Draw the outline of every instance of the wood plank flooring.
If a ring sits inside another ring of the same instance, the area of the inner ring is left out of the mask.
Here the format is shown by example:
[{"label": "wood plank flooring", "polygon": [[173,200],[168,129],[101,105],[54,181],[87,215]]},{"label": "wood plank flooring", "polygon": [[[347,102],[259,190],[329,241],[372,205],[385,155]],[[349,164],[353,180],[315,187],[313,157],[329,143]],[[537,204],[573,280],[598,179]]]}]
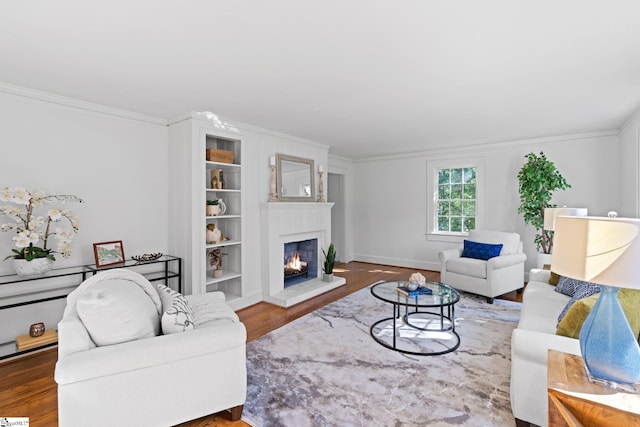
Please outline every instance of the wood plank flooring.
[{"label": "wood plank flooring", "polygon": [[[53,377],[57,355],[56,348],[0,363],[0,417],[29,417],[31,427],[57,427],[57,389]],[[247,328],[248,341],[255,339],[281,326],[334,301],[361,289],[378,280],[406,280],[412,272],[419,271],[429,280],[439,281],[439,272],[418,270],[409,268],[396,267],[358,262],[351,262],[344,264],[338,264],[334,269],[334,275],[346,278],[346,285],[286,309],[262,302],[238,311],[238,315]],[[181,424],[180,427],[249,426],[242,421],[231,422],[228,412],[223,412]],[[513,292],[500,297],[508,300],[521,301],[522,295]]]}]

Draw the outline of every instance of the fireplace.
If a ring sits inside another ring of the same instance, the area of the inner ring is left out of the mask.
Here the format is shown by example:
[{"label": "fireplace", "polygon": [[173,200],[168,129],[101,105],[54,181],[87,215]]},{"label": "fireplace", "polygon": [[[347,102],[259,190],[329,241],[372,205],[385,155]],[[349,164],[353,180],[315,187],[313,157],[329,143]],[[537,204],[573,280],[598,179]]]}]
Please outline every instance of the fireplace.
[{"label": "fireplace", "polygon": [[[330,282],[323,282],[321,277],[322,249],[330,245],[331,227],[331,212],[332,203],[300,202],[270,202],[262,205],[263,259],[263,301],[283,307],[289,307],[345,284],[345,278],[336,277]],[[289,263],[289,259],[297,250],[300,263],[306,262],[307,272],[292,272],[286,273],[283,264]],[[294,241],[297,245],[292,249],[286,248]],[[286,278],[289,274],[294,277]]]},{"label": "fireplace", "polygon": [[284,243],[284,288],[318,277],[318,258],[317,239],[311,239],[299,241]]}]

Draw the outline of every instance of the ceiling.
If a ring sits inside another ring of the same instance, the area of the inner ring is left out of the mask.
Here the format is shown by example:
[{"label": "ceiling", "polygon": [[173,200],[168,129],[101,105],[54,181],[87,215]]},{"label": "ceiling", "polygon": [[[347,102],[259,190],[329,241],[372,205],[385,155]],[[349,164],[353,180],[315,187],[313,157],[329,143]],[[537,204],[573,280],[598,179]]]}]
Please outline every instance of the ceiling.
[{"label": "ceiling", "polygon": [[458,146],[617,129],[640,107],[640,1],[627,1],[401,0],[189,0],[116,0],[103,2],[32,0],[0,2],[0,82],[11,84],[168,119],[190,111],[211,111],[225,118],[267,128],[330,145],[332,153],[353,159]]}]

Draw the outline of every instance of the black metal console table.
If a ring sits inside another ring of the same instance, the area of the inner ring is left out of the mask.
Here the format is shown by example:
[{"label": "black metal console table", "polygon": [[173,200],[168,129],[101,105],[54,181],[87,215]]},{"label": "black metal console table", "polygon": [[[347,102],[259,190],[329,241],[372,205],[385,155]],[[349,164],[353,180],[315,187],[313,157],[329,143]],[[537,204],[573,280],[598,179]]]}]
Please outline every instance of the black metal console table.
[{"label": "black metal console table", "polygon": [[[162,281],[168,287],[171,279],[178,279],[178,292],[182,292],[182,259],[171,255],[165,255],[155,260],[141,262],[133,260],[128,260],[123,263],[99,268],[94,264],[55,269],[41,275],[34,276],[0,275],[0,286],[37,281],[59,279],[63,281],[69,279],[69,283],[58,286],[58,288],[32,292],[34,297],[23,301],[3,304],[3,300],[20,299],[20,294],[9,297],[0,298],[0,310],[4,310],[34,304],[66,298],[72,288],[79,286],[90,275],[94,275],[101,271],[117,268],[127,268],[139,272],[150,281]],[[57,345],[57,341],[36,347],[17,351],[15,341],[0,343],[0,360],[6,359]],[[152,266],[162,264],[160,271]],[[38,297],[42,294],[50,294],[45,297]],[[56,290],[60,290],[59,294]]]}]

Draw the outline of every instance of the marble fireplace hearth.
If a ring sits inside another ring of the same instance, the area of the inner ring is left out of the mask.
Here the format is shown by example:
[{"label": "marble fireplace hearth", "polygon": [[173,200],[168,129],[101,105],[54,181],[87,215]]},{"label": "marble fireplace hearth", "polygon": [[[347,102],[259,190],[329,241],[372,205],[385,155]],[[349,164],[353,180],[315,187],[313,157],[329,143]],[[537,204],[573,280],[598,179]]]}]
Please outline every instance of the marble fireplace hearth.
[{"label": "marble fireplace hearth", "polygon": [[330,243],[331,229],[331,208],[334,203],[294,202],[271,202],[263,205],[262,214],[263,233],[265,233],[262,253],[266,254],[263,260],[263,297],[264,301],[283,307],[289,307],[346,284],[346,279],[334,276],[333,282],[322,282],[322,269],[318,268],[316,277],[285,288],[283,264],[285,244],[298,241],[317,239],[317,263],[320,268],[323,264],[322,248],[326,249]]}]

